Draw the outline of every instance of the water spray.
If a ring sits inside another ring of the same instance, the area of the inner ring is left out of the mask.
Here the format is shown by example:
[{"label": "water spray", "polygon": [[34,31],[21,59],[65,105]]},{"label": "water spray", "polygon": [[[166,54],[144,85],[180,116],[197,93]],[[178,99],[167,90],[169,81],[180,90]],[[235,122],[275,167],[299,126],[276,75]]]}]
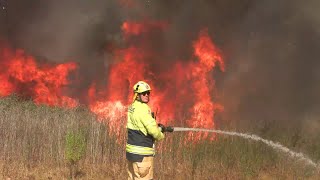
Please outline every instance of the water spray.
[{"label": "water spray", "polygon": [[235,132],[218,130],[205,129],[197,128],[192,128],[176,127],[172,127],[172,131],[176,132],[178,131],[182,132],[184,131],[203,132],[210,132],[215,133],[228,135],[241,137],[246,139],[250,139],[256,141],[260,141],[271,147],[276,150],[279,150],[285,153],[290,155],[292,157],[305,162],[315,168],[320,169],[320,165],[314,162],[304,154],[295,152],[277,142],[272,142],[274,141],[264,139],[256,135],[252,134],[248,134]]}]

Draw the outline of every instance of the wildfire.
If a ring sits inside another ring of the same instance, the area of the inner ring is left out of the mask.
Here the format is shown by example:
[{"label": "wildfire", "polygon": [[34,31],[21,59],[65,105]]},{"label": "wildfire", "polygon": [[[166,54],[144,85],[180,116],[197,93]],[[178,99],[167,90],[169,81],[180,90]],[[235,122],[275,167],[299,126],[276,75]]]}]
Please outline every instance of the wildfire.
[{"label": "wildfire", "polygon": [[49,64],[37,64],[34,58],[25,54],[22,50],[13,51],[7,48],[5,49],[0,49],[0,62],[1,66],[0,71],[0,78],[2,86],[0,92],[0,96],[7,96],[13,93],[17,93],[23,96],[30,97],[38,104],[45,104],[57,106],[72,107],[77,106],[77,101],[67,96],[63,96],[63,88],[69,84],[67,77],[70,72],[74,71],[78,66],[74,63],[68,63],[55,65]]},{"label": "wildfire", "polygon": [[[152,99],[150,104],[155,111],[159,110],[158,121],[165,124],[177,124],[181,122],[190,127],[198,127],[211,129],[215,128],[214,119],[214,112],[223,110],[223,106],[212,101],[211,92],[215,89],[214,80],[210,72],[218,65],[223,72],[224,70],[224,63],[220,53],[213,43],[206,30],[199,32],[199,38],[193,44],[195,60],[188,63],[181,61],[177,61],[170,71],[164,74],[154,75],[150,68],[153,51],[148,52],[148,49],[142,49],[144,45],[138,44],[130,44],[129,48],[117,51],[117,56],[123,59],[110,66],[108,80],[108,85],[105,89],[107,95],[103,100],[95,101],[91,106],[91,110],[111,120],[109,122],[111,126],[115,128],[117,133],[126,121],[120,119],[125,119],[126,109],[124,107],[132,101],[132,95],[131,88],[136,81],[141,80],[146,80],[153,88],[151,97]],[[124,22],[122,26],[123,32],[128,39],[132,36],[143,35],[153,28],[155,23],[136,23]],[[117,104],[117,106],[110,107],[109,104]],[[198,132],[196,139],[202,137]],[[106,106],[115,109],[111,111],[109,108],[105,109]],[[158,87],[157,84],[162,84],[162,87]],[[164,28],[158,28],[164,32]],[[118,112],[115,117],[114,112]],[[191,117],[186,119],[184,116]],[[107,104],[103,107],[101,104]],[[183,112],[182,115],[177,112]],[[205,133],[204,137],[208,136]]]},{"label": "wildfire", "polygon": [[[214,129],[214,114],[218,109],[219,111],[224,110],[222,106],[218,104],[214,104],[211,99],[210,92],[214,89],[214,84],[209,84],[209,82],[214,83],[212,76],[209,76],[209,72],[215,67],[217,62],[218,62],[222,71],[224,71],[224,63],[221,56],[208,35],[207,30],[202,30],[199,35],[199,39],[193,44],[195,56],[198,58],[199,62],[193,66],[192,73],[192,85],[196,100],[191,110],[192,114],[191,118],[188,124],[192,127],[198,127],[210,129]],[[200,135],[198,132],[198,140]],[[207,134],[204,135],[207,136]]]},{"label": "wildfire", "polygon": [[[169,24],[159,21],[131,22],[127,21],[122,24],[122,30],[127,44],[126,48],[113,50],[114,62],[108,66],[107,83],[103,89],[94,82],[87,91],[88,106],[92,112],[97,114],[101,121],[106,121],[113,133],[120,134],[120,130],[124,128],[126,121],[126,108],[132,101],[132,87],[137,81],[142,80],[147,81],[152,87],[150,107],[157,112],[157,121],[169,125],[176,125],[211,129],[215,128],[214,117],[216,111],[223,111],[223,106],[213,101],[213,92],[215,89],[214,78],[211,72],[218,66],[222,72],[225,68],[224,62],[219,49],[215,46],[206,29],[200,31],[198,38],[189,44],[194,48],[193,54],[195,55],[188,60],[174,60],[174,63],[163,72],[159,71],[152,71],[156,68],[154,64],[159,54],[156,49],[146,48],[148,38],[148,33],[154,33],[155,28],[157,33],[163,33],[169,28]],[[72,84],[68,78],[69,74],[77,71],[77,64],[72,62],[60,64],[40,63],[34,57],[27,55],[23,50],[11,50],[3,47],[0,51],[0,81],[2,85],[0,92],[0,96],[7,96],[13,93],[17,93],[23,96],[30,97],[38,104],[45,104],[57,106],[74,107],[78,105],[77,98],[72,98],[63,93],[68,92],[68,87]],[[207,134],[194,134],[189,137],[196,139],[207,137]],[[130,42],[133,37],[143,39],[140,41]]]}]

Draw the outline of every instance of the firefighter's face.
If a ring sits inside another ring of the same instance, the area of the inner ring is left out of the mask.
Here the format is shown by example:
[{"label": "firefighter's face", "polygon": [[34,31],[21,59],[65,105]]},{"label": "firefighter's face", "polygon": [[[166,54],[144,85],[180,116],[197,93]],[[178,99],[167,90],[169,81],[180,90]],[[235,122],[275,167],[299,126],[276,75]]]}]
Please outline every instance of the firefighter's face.
[{"label": "firefighter's face", "polygon": [[141,102],[146,103],[148,103],[150,99],[150,91],[146,91],[144,92],[139,94],[139,98]]}]

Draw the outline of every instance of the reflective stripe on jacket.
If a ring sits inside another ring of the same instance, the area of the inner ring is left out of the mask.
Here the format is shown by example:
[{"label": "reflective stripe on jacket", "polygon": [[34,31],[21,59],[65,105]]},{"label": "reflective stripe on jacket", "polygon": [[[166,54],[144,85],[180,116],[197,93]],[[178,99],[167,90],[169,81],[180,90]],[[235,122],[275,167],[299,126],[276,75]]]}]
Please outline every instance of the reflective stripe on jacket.
[{"label": "reflective stripe on jacket", "polygon": [[154,155],[154,149],[153,145],[155,140],[160,140],[164,138],[164,134],[160,130],[155,120],[151,115],[151,111],[149,107],[146,103],[142,103],[138,101],[134,101],[130,107],[129,105],[128,112],[127,128],[128,132],[128,139],[126,147],[127,157],[131,155],[146,156]]}]

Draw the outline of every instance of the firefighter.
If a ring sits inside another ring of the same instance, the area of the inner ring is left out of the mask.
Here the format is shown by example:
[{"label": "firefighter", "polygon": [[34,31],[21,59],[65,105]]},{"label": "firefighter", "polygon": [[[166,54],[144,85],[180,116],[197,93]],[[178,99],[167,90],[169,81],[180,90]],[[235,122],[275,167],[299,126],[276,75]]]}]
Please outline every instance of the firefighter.
[{"label": "firefighter", "polygon": [[161,124],[158,126],[153,115],[150,108],[147,103],[149,102],[151,89],[147,83],[143,81],[140,81],[135,84],[133,88],[134,94],[133,102],[128,108],[127,132],[128,136],[126,147],[126,156],[128,164],[128,180],[149,180],[153,179],[153,163],[155,152],[154,145],[155,141],[161,140],[165,137],[164,132],[171,132],[174,130],[170,127],[166,127]]}]

